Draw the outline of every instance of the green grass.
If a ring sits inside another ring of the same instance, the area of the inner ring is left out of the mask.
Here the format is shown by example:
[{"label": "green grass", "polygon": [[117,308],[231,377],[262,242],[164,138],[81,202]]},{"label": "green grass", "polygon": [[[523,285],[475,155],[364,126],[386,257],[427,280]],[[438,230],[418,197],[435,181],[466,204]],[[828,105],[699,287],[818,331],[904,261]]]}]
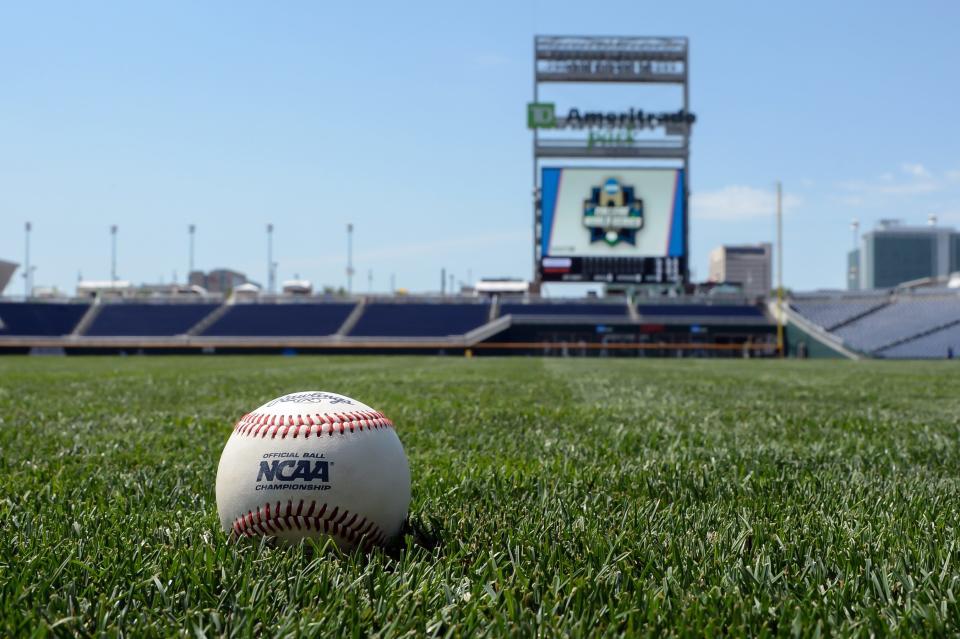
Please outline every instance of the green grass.
[{"label": "green grass", "polygon": [[[960,366],[942,363],[491,359],[367,357],[19,358],[0,358],[0,635],[128,635],[502,636],[667,635],[957,634],[960,630],[960,547],[957,525],[960,508]],[[236,418],[274,396],[308,388],[351,394],[391,416],[410,459],[413,478],[412,526],[401,547],[368,555],[249,542],[229,543],[217,520],[213,483],[220,452]]]}]

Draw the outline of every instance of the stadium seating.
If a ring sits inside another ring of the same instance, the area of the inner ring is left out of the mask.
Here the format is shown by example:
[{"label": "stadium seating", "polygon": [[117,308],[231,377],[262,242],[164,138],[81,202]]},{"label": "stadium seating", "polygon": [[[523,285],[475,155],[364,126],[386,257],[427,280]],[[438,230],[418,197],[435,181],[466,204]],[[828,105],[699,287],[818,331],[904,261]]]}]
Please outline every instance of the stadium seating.
[{"label": "stadium seating", "polygon": [[89,308],[88,303],[72,303],[68,304],[56,303],[0,302],[0,336],[56,336],[67,335],[71,333]]},{"label": "stadium seating", "polygon": [[551,315],[558,316],[627,316],[626,304],[620,303],[609,304],[599,303],[568,303],[533,303],[527,304],[510,302],[502,304],[500,308],[500,315],[529,316],[546,316]]},{"label": "stadium seating", "polygon": [[200,303],[176,304],[120,303],[118,304],[106,304],[102,307],[85,334],[89,336],[169,336],[183,334],[214,310],[218,305]]},{"label": "stadium seating", "polygon": [[955,357],[960,357],[960,323],[950,326],[880,351],[877,355],[884,358],[907,358],[911,359],[932,358],[941,359],[947,357],[951,349]]},{"label": "stadium seating", "polygon": [[960,319],[960,296],[956,295],[948,296],[912,295],[897,298],[894,302],[837,329],[834,333],[852,348],[867,353],[879,350],[896,342],[947,325]]},{"label": "stadium seating", "polygon": [[764,317],[763,311],[755,306],[743,304],[739,305],[731,304],[663,304],[659,305],[647,304],[639,304],[637,309],[641,316],[650,317],[662,316],[715,317],[740,317],[759,318]]},{"label": "stadium seating", "polygon": [[371,303],[366,305],[363,313],[350,333],[351,336],[366,337],[385,336],[392,337],[438,337],[452,335],[461,335],[481,326],[487,322],[489,311],[489,304],[483,303]]},{"label": "stadium seating", "polygon": [[790,307],[810,321],[827,330],[831,330],[859,316],[881,307],[888,303],[889,299],[887,295],[881,297],[822,299],[795,299],[790,301]]},{"label": "stadium seating", "polygon": [[335,334],[355,307],[355,303],[299,303],[295,304],[239,304],[229,307],[225,314],[212,323],[202,334],[206,336],[254,336],[269,337],[292,336],[325,336]]}]

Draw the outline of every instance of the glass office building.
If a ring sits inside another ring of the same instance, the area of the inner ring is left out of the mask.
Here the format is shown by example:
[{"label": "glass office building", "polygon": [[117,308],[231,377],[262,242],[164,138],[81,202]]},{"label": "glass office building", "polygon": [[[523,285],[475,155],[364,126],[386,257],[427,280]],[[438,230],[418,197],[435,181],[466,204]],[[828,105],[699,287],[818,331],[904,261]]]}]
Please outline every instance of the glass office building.
[{"label": "glass office building", "polygon": [[896,220],[882,220],[878,228],[863,234],[859,248],[848,253],[847,268],[847,282],[849,290],[863,290],[889,288],[908,282],[925,278],[938,277],[946,278],[951,272],[960,271],[960,233],[949,227],[926,226],[918,227],[903,226]]}]

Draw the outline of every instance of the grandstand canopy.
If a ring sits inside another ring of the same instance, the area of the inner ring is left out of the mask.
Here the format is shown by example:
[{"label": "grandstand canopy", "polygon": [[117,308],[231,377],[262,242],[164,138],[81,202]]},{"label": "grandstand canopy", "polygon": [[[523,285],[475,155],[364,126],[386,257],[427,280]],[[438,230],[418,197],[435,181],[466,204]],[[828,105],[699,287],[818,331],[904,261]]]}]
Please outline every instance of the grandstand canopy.
[{"label": "grandstand canopy", "polygon": [[0,294],[2,294],[16,269],[19,265],[16,263],[3,260],[0,260]]}]

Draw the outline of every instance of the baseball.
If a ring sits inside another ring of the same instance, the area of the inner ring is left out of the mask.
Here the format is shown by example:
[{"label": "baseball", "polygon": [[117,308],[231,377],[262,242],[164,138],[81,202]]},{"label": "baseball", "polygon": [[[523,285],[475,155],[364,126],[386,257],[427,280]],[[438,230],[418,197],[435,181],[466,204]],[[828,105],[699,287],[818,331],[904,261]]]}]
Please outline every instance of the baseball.
[{"label": "baseball", "polygon": [[221,456],[216,478],[216,496],[219,515],[224,530],[237,536],[270,536],[289,541],[330,536],[344,550],[381,544],[398,535],[408,510],[411,495],[409,465],[392,422],[379,412],[351,398],[330,392],[307,391],[288,394],[268,402],[238,420]]}]

